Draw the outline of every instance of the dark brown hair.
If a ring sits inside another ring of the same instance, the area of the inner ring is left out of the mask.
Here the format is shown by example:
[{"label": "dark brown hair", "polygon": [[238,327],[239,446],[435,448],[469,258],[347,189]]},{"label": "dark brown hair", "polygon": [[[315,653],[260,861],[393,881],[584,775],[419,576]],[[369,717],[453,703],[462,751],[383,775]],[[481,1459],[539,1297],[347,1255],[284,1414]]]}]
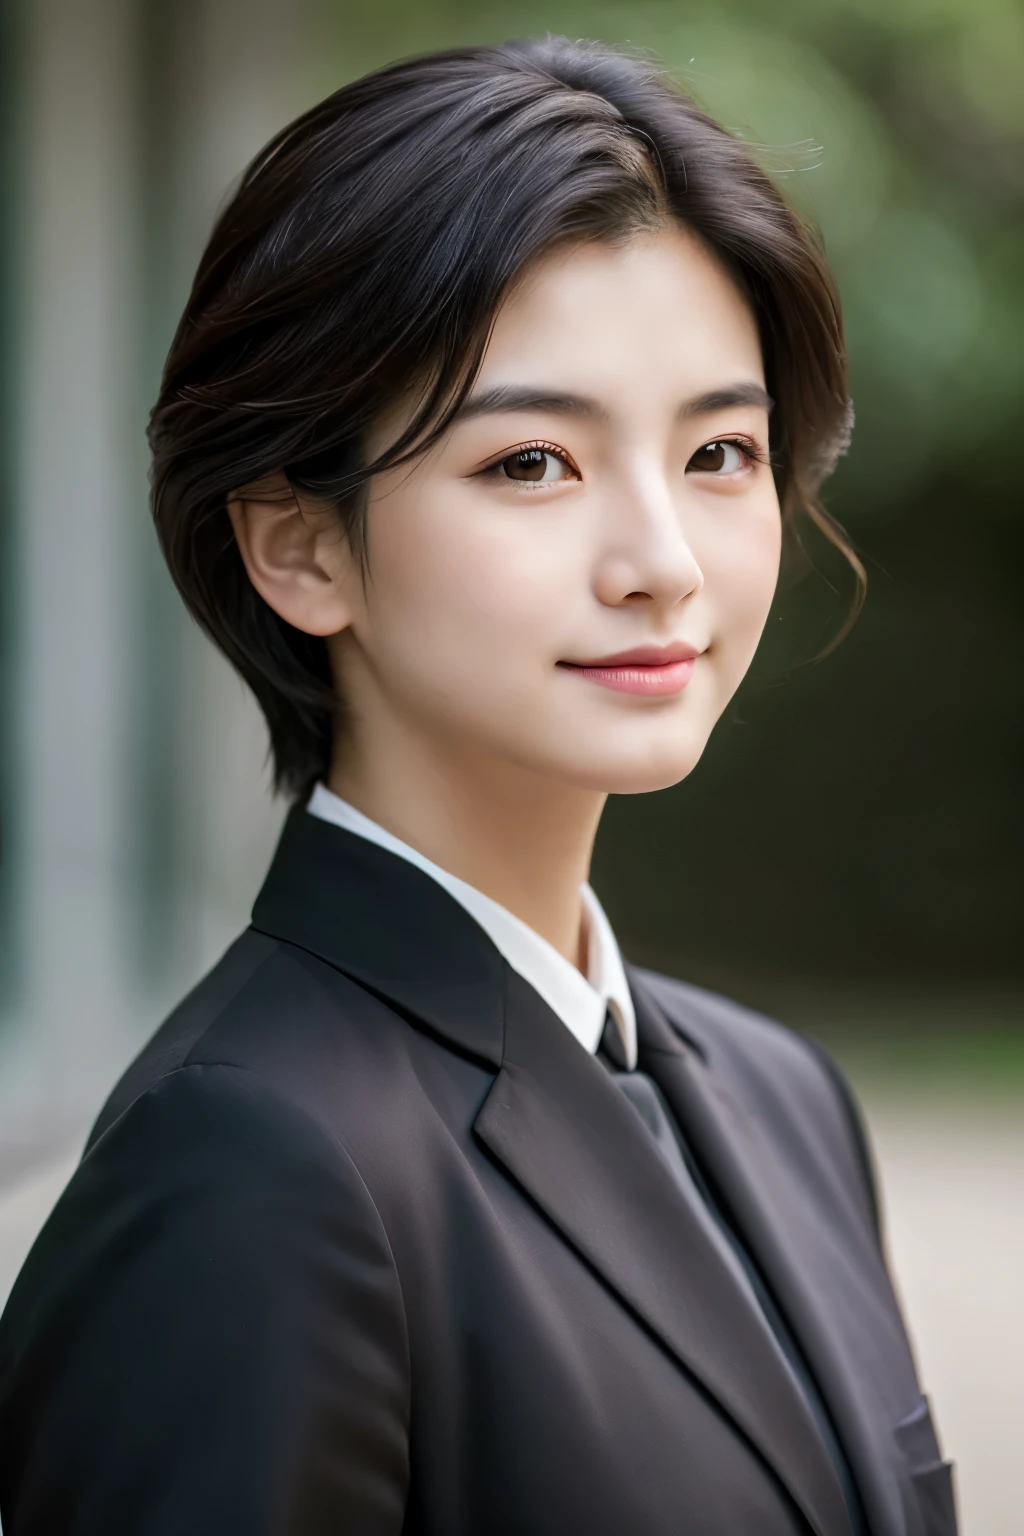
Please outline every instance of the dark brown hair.
[{"label": "dark brown hair", "polygon": [[[189,610],[251,686],[268,722],[276,789],[301,799],[328,770],[337,711],[325,643],[290,626],[271,610],[248,580],[225,507],[232,490],[281,469],[295,489],[332,503],[347,533],[361,548],[363,489],[370,475],[420,449],[443,429],[474,379],[497,307],[526,267],[559,241],[620,240],[671,217],[692,228],[731,270],[747,293],[759,325],[768,387],[776,402],[771,421],[772,462],[786,523],[804,512],[850,560],[862,591],[864,573],[844,534],[817,500],[817,490],[848,444],[850,417],[839,303],[815,235],[791,209],[751,153],[648,61],[595,44],[548,38],[435,54],[396,64],[342,88],[281,132],[252,163],[213,231],[172,346],[151,423],[153,511],[165,559]],[[403,437],[372,465],[362,455],[366,428],[414,382],[424,389],[424,407]]]}]

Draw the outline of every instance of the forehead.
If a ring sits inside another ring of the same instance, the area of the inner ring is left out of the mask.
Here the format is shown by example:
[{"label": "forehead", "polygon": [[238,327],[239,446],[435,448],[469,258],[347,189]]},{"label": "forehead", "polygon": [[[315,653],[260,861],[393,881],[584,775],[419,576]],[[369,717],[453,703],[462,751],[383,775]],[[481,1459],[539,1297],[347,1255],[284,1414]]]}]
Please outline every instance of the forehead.
[{"label": "forehead", "polygon": [[635,388],[640,381],[672,390],[707,387],[725,377],[764,380],[757,325],[748,300],[724,265],[697,236],[675,223],[618,245],[595,242],[550,252],[531,267],[498,312],[479,375],[478,388],[528,379],[591,395]]}]

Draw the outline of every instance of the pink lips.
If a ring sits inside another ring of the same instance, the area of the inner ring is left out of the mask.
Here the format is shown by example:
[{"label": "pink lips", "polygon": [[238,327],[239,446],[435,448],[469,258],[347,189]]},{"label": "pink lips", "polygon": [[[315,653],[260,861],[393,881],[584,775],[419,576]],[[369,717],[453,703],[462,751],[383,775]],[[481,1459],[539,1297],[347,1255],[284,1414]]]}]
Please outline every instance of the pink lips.
[{"label": "pink lips", "polygon": [[690,680],[699,650],[681,641],[664,647],[644,646],[591,661],[570,662],[562,661],[558,665],[615,691],[645,696],[667,696],[680,692]]}]

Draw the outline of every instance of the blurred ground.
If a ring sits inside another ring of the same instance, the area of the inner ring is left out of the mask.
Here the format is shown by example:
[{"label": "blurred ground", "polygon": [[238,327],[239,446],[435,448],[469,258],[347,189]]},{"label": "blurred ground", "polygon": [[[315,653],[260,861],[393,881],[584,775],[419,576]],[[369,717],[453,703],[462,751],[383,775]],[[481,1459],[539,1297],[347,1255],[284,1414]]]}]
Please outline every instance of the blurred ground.
[{"label": "blurred ground", "polygon": [[953,1097],[948,1090],[920,1099],[907,1099],[886,1082],[873,1087],[870,1081],[859,1085],[871,1126],[882,1185],[890,1255],[916,1350],[923,1386],[933,1402],[943,1450],[956,1464],[963,1536],[1019,1536],[1024,1529],[1018,1465],[1024,1416],[1024,1094],[971,1093]]},{"label": "blurred ground", "polygon": [[[1017,1464],[1024,1403],[1024,1092],[955,1090],[948,1083],[915,1092],[853,1068],[870,1124],[881,1178],[890,1251],[918,1355],[923,1385],[933,1401],[944,1450],[956,1462],[963,1536],[1020,1536],[1022,1522]],[[0,1298],[5,1296],[26,1251],[74,1165],[76,1154],[71,1148],[0,1199]]]}]

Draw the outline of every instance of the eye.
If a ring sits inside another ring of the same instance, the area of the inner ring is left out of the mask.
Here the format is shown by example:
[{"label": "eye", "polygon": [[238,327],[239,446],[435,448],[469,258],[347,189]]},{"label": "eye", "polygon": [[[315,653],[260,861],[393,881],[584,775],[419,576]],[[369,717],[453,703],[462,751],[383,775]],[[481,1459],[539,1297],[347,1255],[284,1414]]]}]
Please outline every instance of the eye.
[{"label": "eye", "polygon": [[721,476],[725,476],[761,460],[762,456],[753,444],[737,439],[727,440],[716,440],[704,445],[695,452],[687,465],[687,472],[693,471]]},{"label": "eye", "polygon": [[580,478],[578,472],[569,462],[567,456],[553,445],[537,444],[527,444],[515,450],[485,472],[504,480],[524,485],[542,485]]}]

